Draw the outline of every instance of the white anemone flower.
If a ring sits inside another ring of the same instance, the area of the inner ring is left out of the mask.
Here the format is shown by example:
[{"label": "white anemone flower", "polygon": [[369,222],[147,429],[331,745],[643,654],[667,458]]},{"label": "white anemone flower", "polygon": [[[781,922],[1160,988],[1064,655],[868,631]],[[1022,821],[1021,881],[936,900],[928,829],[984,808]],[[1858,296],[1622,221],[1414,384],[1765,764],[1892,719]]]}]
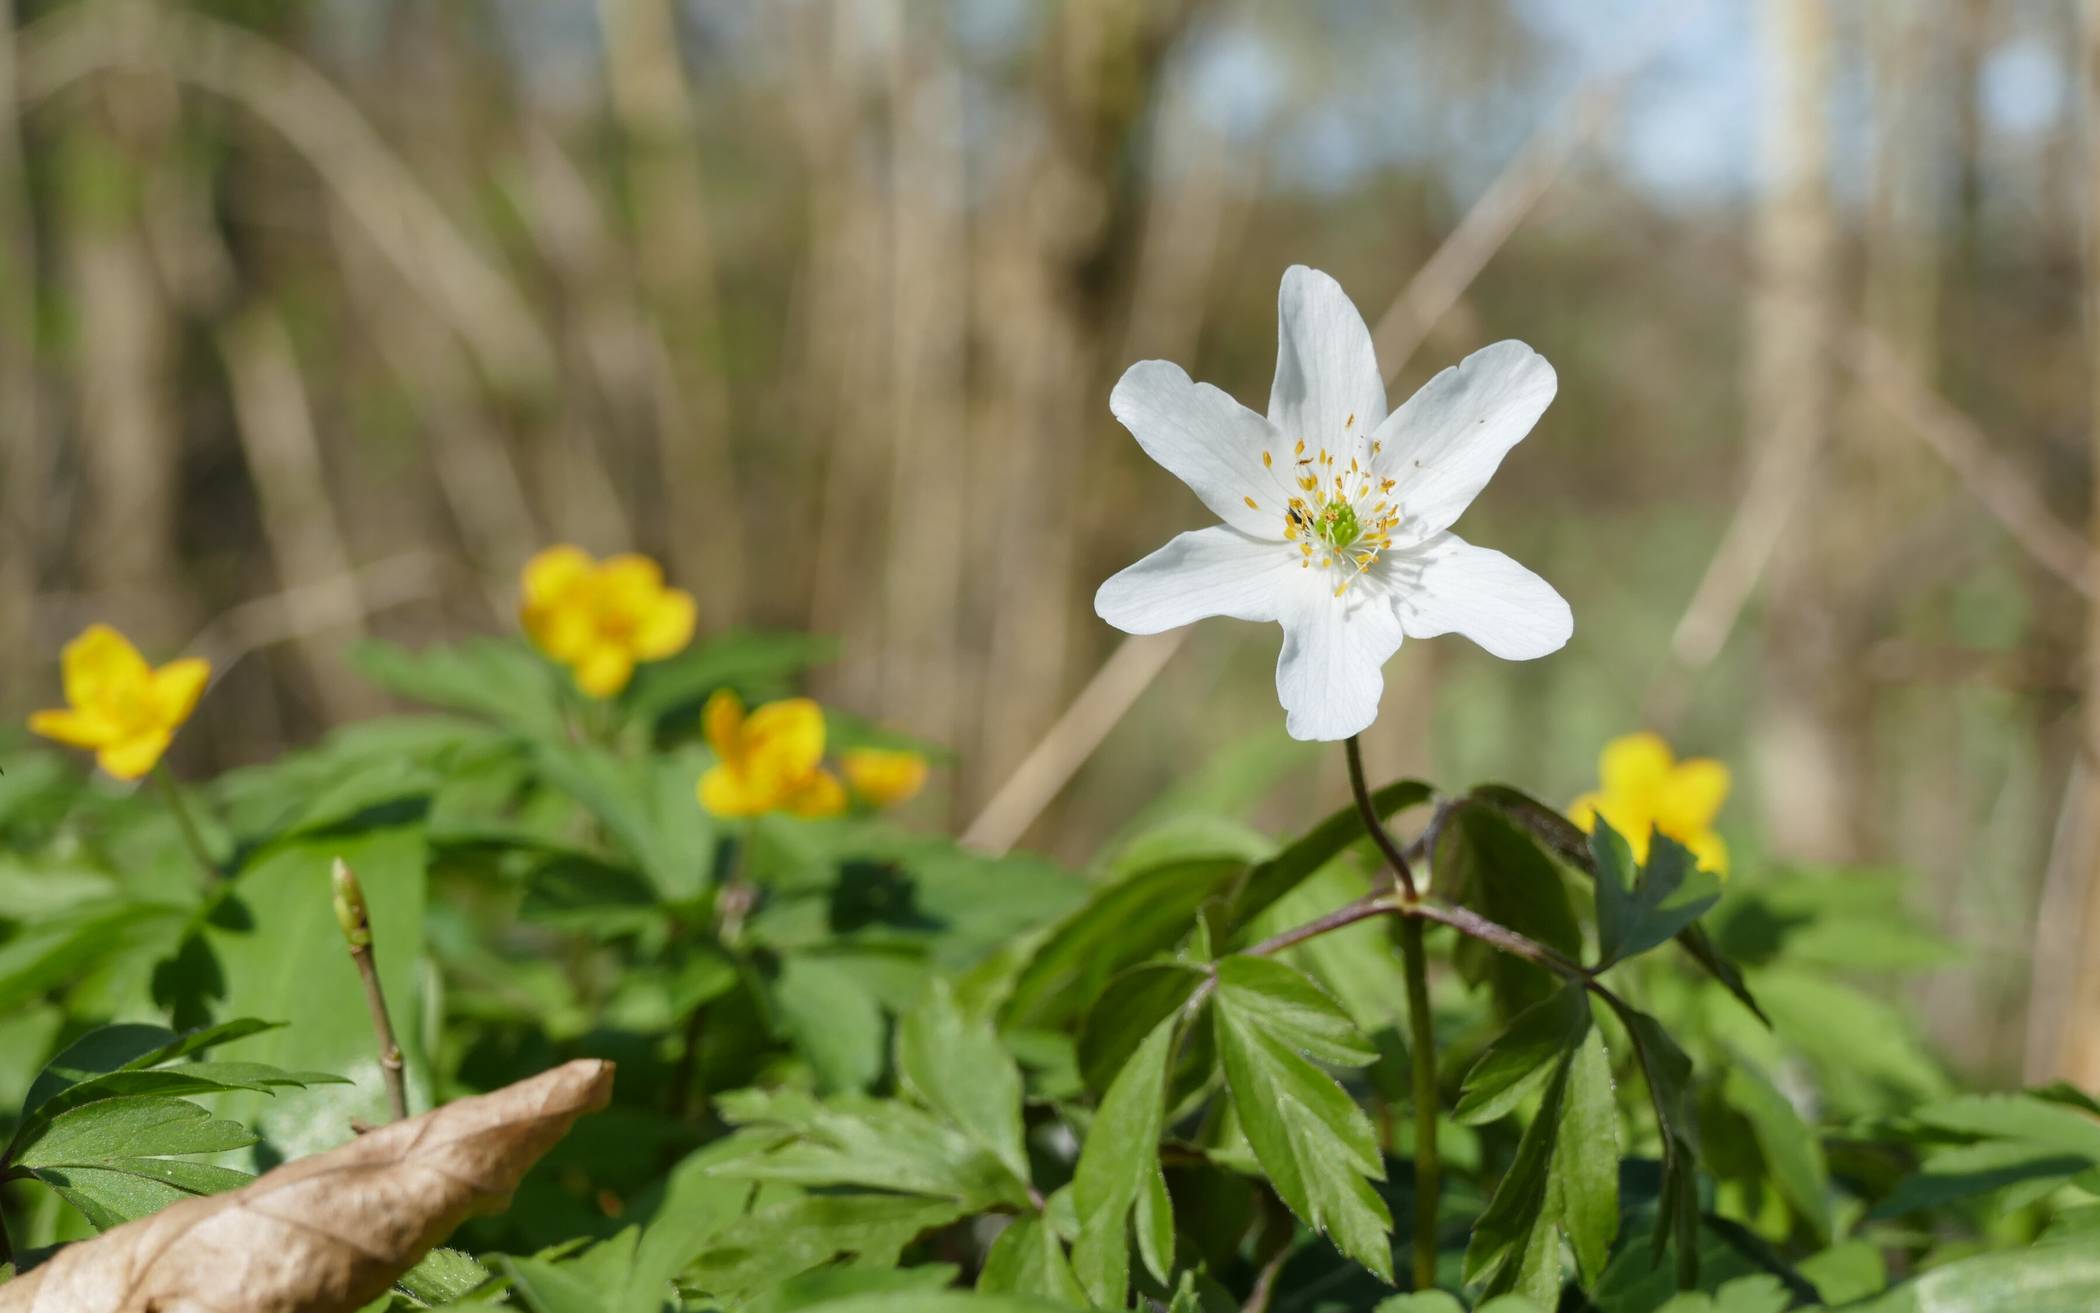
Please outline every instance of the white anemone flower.
[{"label": "white anemone flower", "polygon": [[1374,722],[1382,692],[1382,667],[1404,640],[1458,632],[1501,659],[1532,659],[1560,649],[1572,634],[1571,609],[1551,585],[1501,552],[1471,545],[1449,530],[1515,444],[1525,436],[1556,394],[1556,374],[1542,356],[1514,339],[1485,347],[1437,375],[1390,415],[1370,335],[1358,311],[1332,277],[1295,265],[1285,272],[1279,295],[1279,355],[1266,418],[1166,361],[1146,361],[1130,366],[1111,394],[1111,410],[1154,460],[1185,483],[1224,524],[1187,532],[1104,582],[1095,596],[1097,614],[1126,633],[1152,634],[1214,616],[1277,623],[1285,630],[1276,685],[1292,737],[1326,741],[1354,736]]}]

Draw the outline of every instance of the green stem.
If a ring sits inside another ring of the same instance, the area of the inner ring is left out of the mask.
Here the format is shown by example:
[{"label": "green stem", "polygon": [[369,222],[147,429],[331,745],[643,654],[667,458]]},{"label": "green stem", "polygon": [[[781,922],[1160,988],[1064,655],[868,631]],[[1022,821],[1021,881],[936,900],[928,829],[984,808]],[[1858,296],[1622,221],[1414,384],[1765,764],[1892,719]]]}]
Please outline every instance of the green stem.
[{"label": "green stem", "polygon": [[1435,1287],[1438,1250],[1437,1215],[1440,1183],[1437,1147],[1437,1090],[1435,1034],[1429,1002],[1422,918],[1407,916],[1401,921],[1400,936],[1410,1024],[1415,1136],[1414,1169],[1415,1216],[1413,1262],[1414,1289],[1427,1291]]},{"label": "green stem", "polygon": [[207,878],[207,885],[215,884],[224,879],[223,873],[213,858],[175,781],[165,765],[156,763],[153,769],[153,776],[175,820],[185,845]]}]

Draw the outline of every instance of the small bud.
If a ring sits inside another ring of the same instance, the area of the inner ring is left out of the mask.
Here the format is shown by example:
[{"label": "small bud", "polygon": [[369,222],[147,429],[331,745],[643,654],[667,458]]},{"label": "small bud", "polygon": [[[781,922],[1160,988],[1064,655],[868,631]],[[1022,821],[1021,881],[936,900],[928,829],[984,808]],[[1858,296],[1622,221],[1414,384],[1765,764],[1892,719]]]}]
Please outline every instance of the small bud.
[{"label": "small bud", "polygon": [[368,948],[372,941],[368,910],[361,887],[354,873],[342,859],[336,858],[332,870],[333,902],[336,917],[351,951],[355,952]]}]

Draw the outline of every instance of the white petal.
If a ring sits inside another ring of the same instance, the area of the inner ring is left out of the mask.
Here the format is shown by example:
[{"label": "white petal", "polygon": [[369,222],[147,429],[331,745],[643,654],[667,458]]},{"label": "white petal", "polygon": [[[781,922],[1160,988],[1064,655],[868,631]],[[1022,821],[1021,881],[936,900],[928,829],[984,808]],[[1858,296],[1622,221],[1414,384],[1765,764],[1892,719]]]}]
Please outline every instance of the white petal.
[{"label": "white petal", "polygon": [[1353,443],[1385,418],[1386,399],[1369,332],[1360,314],[1336,281],[1327,274],[1299,265],[1286,270],[1279,293],[1279,349],[1268,414],[1271,423],[1286,442],[1305,441],[1310,448],[1353,453]]},{"label": "white petal", "polygon": [[1387,553],[1378,564],[1395,596],[1395,607],[1408,637],[1426,638],[1456,631],[1496,656],[1508,660],[1534,659],[1560,649],[1572,634],[1572,615],[1567,603],[1548,582],[1501,552],[1472,545],[1446,531],[1416,547]]},{"label": "white petal", "polygon": [[[1263,451],[1283,448],[1267,421],[1212,385],[1194,383],[1179,366],[1157,360],[1135,363],[1122,376],[1111,395],[1111,411],[1153,459],[1189,486],[1215,514],[1239,530],[1280,541],[1285,507],[1277,481],[1262,464]],[[1258,509],[1246,506],[1247,497],[1255,498]]]},{"label": "white petal", "polygon": [[1395,493],[1403,519],[1395,541],[1422,541],[1452,524],[1485,486],[1510,448],[1525,436],[1555,395],[1558,380],[1552,367],[1526,344],[1511,339],[1485,347],[1436,375],[1385,421],[1374,436],[1384,445],[1376,464],[1382,473],[1398,481]]},{"label": "white petal", "polygon": [[1135,635],[1156,633],[1213,616],[1259,621],[1275,621],[1284,610],[1302,571],[1281,544],[1253,539],[1229,527],[1218,526],[1182,534],[1104,582],[1095,594],[1095,612],[1113,626]]},{"label": "white petal", "polygon": [[1299,604],[1284,618],[1285,638],[1276,674],[1278,697],[1287,714],[1286,732],[1301,740],[1345,739],[1366,729],[1376,718],[1383,687],[1382,666],[1400,646],[1405,636],[1389,599],[1374,588],[1353,587],[1343,598],[1334,598],[1325,583],[1299,596]]}]

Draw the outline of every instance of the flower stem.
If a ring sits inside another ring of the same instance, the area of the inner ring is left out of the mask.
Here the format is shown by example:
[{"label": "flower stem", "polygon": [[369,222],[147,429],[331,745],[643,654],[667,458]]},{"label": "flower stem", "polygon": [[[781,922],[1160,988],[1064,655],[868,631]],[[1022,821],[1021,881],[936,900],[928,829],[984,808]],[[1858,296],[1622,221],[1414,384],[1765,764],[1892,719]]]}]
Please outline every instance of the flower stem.
[{"label": "flower stem", "polygon": [[360,886],[350,867],[337,857],[332,872],[335,911],[361,981],[379,1049],[379,1064],[392,1119],[398,1121],[408,1116],[403,1056],[394,1034],[373,955],[373,939],[368,908]]},{"label": "flower stem", "polygon": [[1438,1088],[1434,1026],[1429,1002],[1422,919],[1409,915],[1402,920],[1400,931],[1411,1035],[1410,1067],[1412,1076],[1414,1111],[1414,1181],[1415,1211],[1413,1263],[1413,1288],[1425,1291],[1435,1288],[1438,1249],[1437,1226],[1440,1174],[1436,1141]]},{"label": "flower stem", "polygon": [[1360,815],[1374,844],[1378,846],[1393,870],[1408,902],[1414,902],[1419,896],[1410,865],[1404,853],[1384,828],[1371,801],[1365,777],[1358,736],[1351,736],[1345,743],[1352,792]]},{"label": "flower stem", "polygon": [[207,885],[215,884],[224,878],[198,828],[179,787],[165,765],[156,763],[151,772],[176,822],[184,844],[206,877]]}]

